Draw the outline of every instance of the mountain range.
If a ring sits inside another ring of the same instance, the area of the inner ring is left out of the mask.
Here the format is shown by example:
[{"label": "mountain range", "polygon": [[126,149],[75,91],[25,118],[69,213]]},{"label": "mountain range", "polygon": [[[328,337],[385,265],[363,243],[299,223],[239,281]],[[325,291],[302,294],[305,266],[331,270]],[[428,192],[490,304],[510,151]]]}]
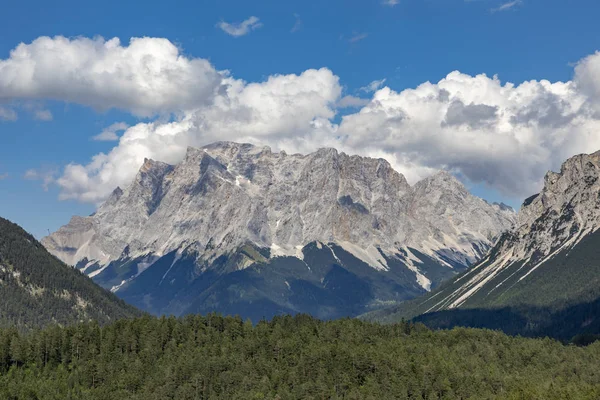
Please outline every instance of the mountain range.
[{"label": "mountain range", "polygon": [[577,333],[600,334],[600,152],[575,156],[564,162],[559,173],[547,172],[542,192],[524,200],[514,229],[504,234],[483,260],[465,272],[423,297],[400,305],[366,315],[365,318],[388,322],[397,321],[403,318],[414,318],[434,327],[446,328],[458,325],[501,329],[511,334],[546,335],[568,340]]},{"label": "mountain range", "polygon": [[347,155],[332,149],[322,149],[307,155],[273,152],[270,148],[229,142],[219,142],[200,148],[188,148],[185,159],[176,166],[146,159],[133,182],[125,189],[117,188],[92,216],[74,218],[65,226],[41,241],[51,253],[84,273],[131,304],[154,314],[183,314],[214,311],[257,319],[283,313],[309,313],[321,318],[352,316],[410,299],[425,293],[479,261],[517,218],[513,209],[502,204],[491,204],[474,196],[449,172],[440,172],[411,186],[386,160]]}]

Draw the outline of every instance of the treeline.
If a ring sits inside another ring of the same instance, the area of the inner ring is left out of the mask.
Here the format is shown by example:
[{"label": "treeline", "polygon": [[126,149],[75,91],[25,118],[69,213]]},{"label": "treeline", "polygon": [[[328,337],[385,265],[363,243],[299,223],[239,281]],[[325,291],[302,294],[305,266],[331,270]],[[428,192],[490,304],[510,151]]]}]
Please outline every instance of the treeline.
[{"label": "treeline", "polygon": [[519,335],[529,337],[551,337],[566,343],[573,343],[578,344],[600,339],[600,298],[590,303],[581,303],[555,311],[551,308],[521,306],[492,309],[459,309],[447,310],[424,314],[414,318],[413,321],[422,323],[433,329],[450,329],[457,326],[500,330],[510,335]]},{"label": "treeline", "polygon": [[[516,273],[521,267],[520,262],[506,268],[483,286],[459,307],[450,310],[432,311],[432,307],[461,287],[465,281],[465,274],[473,274],[473,269],[445,283],[439,288],[423,296],[401,304],[362,315],[362,319],[384,323],[398,322],[403,318],[421,322],[433,329],[447,329],[456,326],[497,329],[509,334],[531,337],[552,337],[561,341],[586,342],[600,336],[600,230],[587,236],[574,248],[558,253],[525,280],[519,281],[522,275]],[[489,254],[489,260],[476,268],[487,268],[496,258],[498,245]],[[510,277],[514,282],[506,281]]]},{"label": "treeline", "polygon": [[120,321],[104,326],[93,323],[64,327],[55,326],[23,334],[14,329],[0,330],[0,399],[137,399],[141,400],[186,399],[542,399],[600,399],[600,342],[587,347],[567,346],[553,340],[516,338],[494,331],[458,328],[448,331],[432,331],[420,324],[405,323],[382,325],[349,319],[324,322],[305,315],[276,317],[270,322],[262,321],[255,325],[235,317],[209,315],[180,318],[148,317]]}]

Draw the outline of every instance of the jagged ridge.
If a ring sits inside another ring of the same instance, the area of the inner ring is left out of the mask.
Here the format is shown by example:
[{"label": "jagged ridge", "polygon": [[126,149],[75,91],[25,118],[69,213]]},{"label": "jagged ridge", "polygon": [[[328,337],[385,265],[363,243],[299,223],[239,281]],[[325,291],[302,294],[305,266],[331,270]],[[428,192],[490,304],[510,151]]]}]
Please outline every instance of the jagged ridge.
[{"label": "jagged ridge", "polygon": [[[237,258],[239,263],[228,267],[228,272],[249,267],[259,260],[255,257],[236,257],[242,247],[249,246],[265,254],[262,258],[293,257],[303,261],[303,248],[312,243],[337,246],[378,271],[391,271],[390,259],[400,260],[424,291],[440,281],[428,276],[423,265],[433,260],[453,273],[478,260],[491,246],[498,235],[511,226],[515,218],[513,210],[499,205],[492,205],[472,195],[450,173],[442,172],[412,186],[385,160],[346,155],[333,149],[322,149],[309,155],[274,153],[270,148],[220,141],[200,149],[189,147],[184,161],[174,166],[146,159],[132,185],[124,190],[119,189],[90,217],[73,219],[71,223],[43,240],[45,246],[64,261],[79,266],[91,276],[99,276],[108,265],[137,259],[135,272],[123,275],[125,281],[133,280],[159,259],[176,251],[179,257],[193,253],[200,271],[213,269],[220,257]],[[110,283],[123,283],[112,276]],[[398,257],[401,252],[410,256]]]}]

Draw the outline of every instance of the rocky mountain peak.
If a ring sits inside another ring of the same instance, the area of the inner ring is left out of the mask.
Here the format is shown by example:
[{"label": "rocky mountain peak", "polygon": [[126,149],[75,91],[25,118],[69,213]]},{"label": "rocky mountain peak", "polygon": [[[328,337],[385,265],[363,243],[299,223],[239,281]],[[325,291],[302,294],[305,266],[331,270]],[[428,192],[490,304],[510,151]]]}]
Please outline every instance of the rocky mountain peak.
[{"label": "rocky mountain peak", "polygon": [[100,208],[100,209],[104,208],[108,208],[111,207],[119,201],[122,196],[123,196],[124,192],[118,185],[113,191],[109,197],[103,204]]},{"label": "rocky mountain peak", "polygon": [[519,224],[523,230],[528,230],[536,221],[540,222],[536,226],[542,223],[541,218],[548,221],[559,219],[564,222],[568,220],[580,227],[585,226],[598,226],[600,214],[597,210],[600,203],[600,198],[597,194],[600,190],[600,151],[592,154],[583,154],[572,157],[562,164],[560,173],[549,171],[546,175],[544,181],[544,187],[540,193],[527,199],[523,206],[519,215]]},{"label": "rocky mountain peak", "polygon": [[337,157],[340,153],[334,148],[322,148],[318,149],[314,155],[316,156],[314,157]]},{"label": "rocky mountain peak", "polygon": [[600,302],[599,278],[600,240],[600,152],[577,155],[564,162],[559,172],[548,172],[545,176],[543,188],[540,193],[526,199],[521,208],[515,229],[503,234],[496,244],[479,263],[436,290],[411,302],[404,303],[391,313],[396,321],[400,316],[410,318],[420,314],[417,320],[433,327],[448,329],[455,326],[487,327],[493,329],[502,329],[513,334],[544,336],[553,335],[567,341],[576,334],[597,332],[599,326],[598,309]]},{"label": "rocky mountain peak", "polygon": [[427,188],[427,190],[433,191],[438,190],[464,193],[468,193],[468,191],[462,182],[456,178],[453,174],[448,171],[444,170],[440,170],[434,174],[422,180],[414,185],[417,187]]},{"label": "rocky mountain peak", "polygon": [[[558,257],[564,257],[583,241],[597,232],[600,226],[600,151],[592,154],[583,154],[575,156],[563,163],[560,172],[548,172],[545,177],[543,190],[539,193],[525,200],[518,215],[518,220],[514,230],[503,236],[486,260],[459,285],[454,285],[453,292],[438,303],[448,308],[458,307],[474,298],[482,298],[477,292],[491,293],[497,291],[490,299],[500,296],[504,291],[523,290],[523,286],[515,286]],[[437,305],[431,308],[436,309]]]},{"label": "rocky mountain peak", "polygon": [[274,152],[269,148],[230,142],[218,142],[199,148],[188,148],[184,160],[176,166],[146,159],[131,185],[123,190],[117,190],[92,216],[76,218],[42,241],[49,251],[71,265],[75,265],[102,285],[149,312],[176,314],[214,310],[256,316],[266,310],[275,314],[285,310],[312,312],[324,318],[356,314],[368,308],[406,299],[429,290],[481,258],[501,233],[512,227],[515,215],[472,195],[449,173],[441,173],[413,186],[385,160],[345,154],[334,149],[322,149],[306,155]]},{"label": "rocky mountain peak", "polygon": [[511,212],[511,213],[515,213],[515,212],[514,208],[502,202],[498,203],[499,202],[493,202],[492,205],[496,207],[502,211]]},{"label": "rocky mountain peak", "polygon": [[[321,149],[308,155],[275,153],[269,148],[231,142],[218,142],[199,148],[188,147],[184,160],[177,166],[146,159],[131,186],[122,191],[116,191],[89,221],[80,236],[87,239],[83,244],[80,239],[73,247],[73,239],[63,228],[43,241],[54,254],[76,264],[76,257],[100,260],[104,263],[122,257],[127,248],[127,256],[147,254],[161,255],[193,243],[208,253],[199,255],[208,260],[232,252],[247,243],[271,250],[271,256],[303,256],[297,250],[312,242],[339,243],[360,259],[376,268],[381,268],[381,252],[394,254],[404,247],[416,248],[444,263],[449,259],[463,266],[474,262],[501,232],[512,225],[514,217],[471,195],[455,177],[446,172],[441,172],[411,187],[403,175],[394,170],[386,160],[343,154],[334,149]],[[76,248],[75,254],[63,251],[67,246]]]}]

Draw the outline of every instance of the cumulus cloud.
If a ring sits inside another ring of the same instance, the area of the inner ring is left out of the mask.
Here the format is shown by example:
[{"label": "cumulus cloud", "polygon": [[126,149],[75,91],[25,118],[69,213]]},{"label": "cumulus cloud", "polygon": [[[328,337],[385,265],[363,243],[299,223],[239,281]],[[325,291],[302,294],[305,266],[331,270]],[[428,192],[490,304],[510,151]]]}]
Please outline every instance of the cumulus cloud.
[{"label": "cumulus cloud", "polygon": [[117,133],[125,131],[129,126],[129,125],[123,122],[117,122],[104,129],[101,133],[92,137],[92,140],[99,141],[116,141],[120,139]]},{"label": "cumulus cloud", "polygon": [[360,88],[359,90],[363,92],[370,93],[374,92],[381,88],[384,84],[386,80],[385,78],[380,80],[375,80],[365,86]]},{"label": "cumulus cloud", "polygon": [[[413,183],[439,169],[450,169],[472,182],[486,184],[507,195],[522,198],[538,190],[545,172],[559,167],[561,162],[576,153],[589,152],[600,148],[600,117],[593,107],[599,97],[594,88],[597,54],[578,63],[574,80],[568,82],[528,81],[517,86],[486,75],[471,76],[454,71],[437,83],[425,83],[413,89],[396,92],[387,87],[377,90],[368,102],[348,96],[341,98],[339,79],[328,69],[310,70],[300,75],[273,76],[264,82],[249,83],[229,78],[225,82],[227,89],[216,95],[212,103],[169,123],[154,122],[137,125],[128,129],[110,153],[96,155],[88,165],[69,165],[58,182],[62,189],[62,197],[99,203],[116,185],[127,186],[146,156],[171,163],[180,161],[188,145],[197,146],[217,140],[236,140],[270,145],[277,149],[305,152],[324,146],[332,146],[347,152],[386,158]],[[353,105],[362,107],[359,111],[343,116],[339,124],[332,123],[336,108]]]},{"label": "cumulus cloud", "polygon": [[[139,100],[136,107],[128,106],[131,111],[143,109],[162,114],[164,110],[177,109],[177,114],[139,123],[124,130],[121,135],[106,135],[118,140],[111,151],[95,155],[88,163],[67,165],[54,182],[61,188],[61,198],[97,203],[105,199],[116,186],[128,186],[146,157],[170,163],[177,163],[184,157],[186,146],[201,146],[217,140],[246,141],[292,152],[308,152],[324,146],[335,147],[345,152],[385,158],[412,183],[440,169],[448,169],[473,183],[486,184],[512,198],[523,198],[539,190],[545,171],[560,168],[560,163],[573,154],[600,150],[600,53],[592,54],[576,64],[573,80],[567,82],[529,81],[515,85],[484,74],[473,76],[454,71],[436,83],[426,82],[414,88],[397,92],[388,87],[377,86],[369,99],[341,95],[343,91],[338,77],[327,68],[308,70],[300,74],[274,75],[261,82],[246,82],[216,71],[209,63],[183,56],[173,45],[175,59],[169,58],[170,69],[181,67],[180,82],[197,81],[210,84],[198,86],[200,97],[192,90],[185,94],[170,91],[155,83],[142,72],[132,72],[131,78],[134,82],[140,76],[151,80],[136,88],[143,93],[147,84],[168,95]],[[123,69],[116,68],[105,72],[103,79],[110,87],[112,78],[123,79]],[[103,48],[108,41],[77,39],[86,49],[90,42]],[[7,84],[4,75],[0,74],[0,85],[20,87],[18,82]],[[341,118],[337,114],[341,108],[356,107]],[[99,98],[108,98],[106,88],[98,86]],[[133,47],[134,39],[128,47],[117,46],[119,55]],[[118,65],[136,64],[117,57]],[[30,83],[40,81],[26,74],[24,78]],[[53,59],[42,52],[35,57],[42,59]],[[105,58],[104,51],[93,50],[96,56]],[[112,96],[123,104],[128,97]],[[88,64],[97,65],[90,55]],[[169,88],[179,87],[176,79]],[[197,61],[206,68],[193,67]],[[72,94],[66,101],[80,98]],[[82,85],[89,94],[94,91]]]},{"label": "cumulus cloud", "polygon": [[455,126],[466,125],[472,128],[480,128],[493,125],[497,118],[498,106],[491,106],[483,104],[476,104],[472,103],[466,106],[461,100],[454,100],[448,107],[445,118],[442,122],[442,126]]},{"label": "cumulus cloud", "polygon": [[240,37],[245,35],[249,33],[253,30],[255,30],[263,26],[258,17],[252,16],[247,19],[239,23],[230,23],[223,21],[219,22],[217,25],[219,28],[229,35],[235,37]]},{"label": "cumulus cloud", "polygon": [[596,51],[595,54],[588,56],[578,62],[575,68],[575,78],[574,80],[579,90],[588,95],[591,101],[600,102],[600,52]]},{"label": "cumulus cloud", "polygon": [[192,109],[212,99],[212,93],[218,89],[223,77],[207,60],[185,57],[176,46],[167,39],[155,38],[132,38],[127,46],[123,46],[118,38],[107,40],[99,37],[92,39],[79,37],[73,39],[57,36],[52,38],[41,37],[28,44],[20,43],[10,54],[9,58],[0,61],[0,101],[8,99],[51,99],[82,104],[101,110],[116,108],[125,110],[139,116],[146,116]]},{"label": "cumulus cloud", "polygon": [[600,148],[600,122],[587,105],[591,99],[580,91],[574,82],[527,81],[517,86],[510,83],[503,84],[498,78],[484,75],[471,76],[455,71],[437,83],[425,83],[416,88],[398,92],[385,88],[375,93],[371,102],[359,112],[344,117],[336,133],[343,138],[344,146],[364,151],[382,151],[393,156],[399,170],[411,170],[415,166],[453,170],[473,182],[484,183],[510,196],[522,197],[539,190],[542,177],[547,170],[557,168],[562,161],[576,153],[589,152]]},{"label": "cumulus cloud", "polygon": [[126,186],[134,177],[145,157],[172,163],[180,162],[188,146],[198,146],[218,140],[233,140],[272,144],[278,146],[301,149],[308,148],[319,142],[320,132],[331,132],[330,120],[335,116],[334,106],[340,97],[342,90],[337,77],[328,69],[306,71],[299,75],[281,75],[271,76],[265,82],[250,83],[230,78],[226,80],[226,89],[214,97],[212,105],[199,108],[172,122],[164,123],[158,121],[138,124],[127,129],[119,139],[118,145],[107,154],[99,153],[87,165],[69,164],[57,182],[61,189],[61,198],[92,202],[102,201],[117,185]]}]

